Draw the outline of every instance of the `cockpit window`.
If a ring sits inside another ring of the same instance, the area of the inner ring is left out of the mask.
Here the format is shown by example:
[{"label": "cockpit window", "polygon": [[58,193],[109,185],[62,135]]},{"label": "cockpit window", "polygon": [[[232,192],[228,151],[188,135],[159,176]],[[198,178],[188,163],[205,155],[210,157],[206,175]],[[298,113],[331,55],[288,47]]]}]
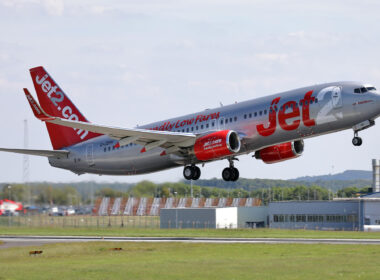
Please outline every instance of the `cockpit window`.
[{"label": "cockpit window", "polygon": [[354,89],[354,93],[365,93],[369,91],[376,91],[376,88],[372,86],[368,86],[366,87],[358,88]]}]

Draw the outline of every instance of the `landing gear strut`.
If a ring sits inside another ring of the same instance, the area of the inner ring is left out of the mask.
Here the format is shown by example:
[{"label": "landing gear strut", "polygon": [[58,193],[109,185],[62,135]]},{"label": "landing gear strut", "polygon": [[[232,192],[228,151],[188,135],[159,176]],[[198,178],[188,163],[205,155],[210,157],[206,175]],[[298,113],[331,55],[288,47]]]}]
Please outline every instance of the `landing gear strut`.
[{"label": "landing gear strut", "polygon": [[188,180],[198,180],[200,178],[201,174],[200,168],[194,165],[190,165],[192,166],[185,166],[184,170],[183,171],[184,178]]},{"label": "landing gear strut", "polygon": [[239,177],[239,173],[238,169],[234,167],[233,159],[229,159],[230,166],[226,168],[222,171],[222,176],[223,180],[228,181],[237,181]]},{"label": "landing gear strut", "polygon": [[356,146],[361,146],[362,144],[362,138],[358,137],[358,131],[354,131],[354,138],[352,140],[353,145]]}]

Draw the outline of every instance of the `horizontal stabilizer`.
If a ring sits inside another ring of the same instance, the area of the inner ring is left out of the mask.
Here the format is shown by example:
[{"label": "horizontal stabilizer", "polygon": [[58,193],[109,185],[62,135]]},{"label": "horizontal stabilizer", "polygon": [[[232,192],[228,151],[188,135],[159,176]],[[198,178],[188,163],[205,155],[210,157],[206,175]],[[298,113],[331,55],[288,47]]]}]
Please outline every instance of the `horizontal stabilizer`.
[{"label": "horizontal stabilizer", "polygon": [[0,148],[0,151],[7,152],[17,153],[22,154],[37,156],[51,157],[64,158],[69,154],[69,151],[63,150],[55,150],[57,151],[49,150],[42,150],[22,149],[14,149]]}]

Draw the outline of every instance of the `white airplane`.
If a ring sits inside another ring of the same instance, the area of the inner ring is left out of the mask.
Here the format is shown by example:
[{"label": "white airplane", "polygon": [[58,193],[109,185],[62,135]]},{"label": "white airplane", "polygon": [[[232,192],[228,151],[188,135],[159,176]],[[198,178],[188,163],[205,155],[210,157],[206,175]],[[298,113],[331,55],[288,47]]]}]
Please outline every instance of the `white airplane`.
[{"label": "white airplane", "polygon": [[346,129],[353,129],[354,137],[352,141],[356,147],[363,143],[357,132],[375,125],[375,120],[380,114],[380,95],[374,86],[358,82],[336,82],[306,87],[196,113],[156,122],[133,129],[113,127],[90,123],[81,113],[43,67],[35,67],[30,71],[39,102],[38,104],[28,90],[24,90],[35,116],[46,124],[51,141],[54,150],[0,149],[2,151],[41,156],[47,157],[51,166],[66,169],[78,174],[88,173],[112,175],[129,175],[149,173],[180,166],[184,167],[183,174],[186,179],[198,180],[202,172],[198,166],[216,160],[227,159],[230,165],[222,171],[222,178],[227,181],[236,181],[239,177],[239,173],[233,164],[239,155],[253,153],[256,158],[268,163],[274,163],[298,157],[302,154],[304,147],[303,139]]}]

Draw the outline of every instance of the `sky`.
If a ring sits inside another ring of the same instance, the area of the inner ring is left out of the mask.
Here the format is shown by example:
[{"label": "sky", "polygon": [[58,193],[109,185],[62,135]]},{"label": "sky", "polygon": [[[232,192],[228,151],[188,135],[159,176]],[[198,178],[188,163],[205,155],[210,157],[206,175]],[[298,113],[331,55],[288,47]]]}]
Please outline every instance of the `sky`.
[{"label": "sky", "polygon": [[[48,0],[0,0],[0,147],[24,148],[24,120],[28,119],[28,147],[35,149],[51,149],[51,144],[44,124],[34,118],[21,89],[25,86],[35,93],[29,73],[30,68],[43,65],[88,120],[95,123],[129,128],[156,121],[233,103],[313,84],[346,80],[363,81],[380,87],[380,2],[374,0],[352,1],[314,1],[198,0],[186,1],[158,0],[100,1],[94,0],[74,1]],[[305,140],[305,151],[301,157],[281,163],[268,165],[247,155],[241,156],[237,165],[241,177],[283,179],[340,172],[349,169],[371,169],[371,158],[380,158],[379,149],[380,127],[376,126],[359,133],[363,141],[362,147],[354,147],[351,142],[354,133],[350,130]],[[29,180],[67,182],[95,180],[100,181],[136,182],[147,179],[158,182],[182,180],[182,167],[147,175],[119,177],[88,175],[78,176],[68,171],[50,167],[46,158],[29,157]],[[0,153],[0,182],[23,182],[23,155]],[[203,179],[221,177],[221,170],[229,164],[225,159],[201,167]]]}]

